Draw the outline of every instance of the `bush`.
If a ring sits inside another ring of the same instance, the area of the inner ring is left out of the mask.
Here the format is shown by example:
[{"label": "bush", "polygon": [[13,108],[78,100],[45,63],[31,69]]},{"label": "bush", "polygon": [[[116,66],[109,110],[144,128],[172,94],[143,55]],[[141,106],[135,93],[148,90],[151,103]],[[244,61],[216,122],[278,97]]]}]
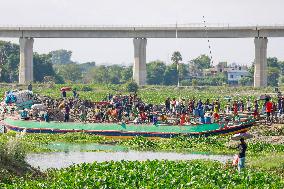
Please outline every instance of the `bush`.
[{"label": "bush", "polygon": [[92,87],[85,85],[83,87],[82,85],[81,91],[87,92],[88,91],[92,91],[93,90]]},{"label": "bush", "polygon": [[129,92],[137,92],[139,88],[138,84],[136,82],[132,81],[126,84],[126,90]]},{"label": "bush", "polygon": [[185,79],[187,80],[183,80],[180,82],[181,86],[191,86],[192,85],[192,81],[189,79]]},{"label": "bush", "polygon": [[195,87],[196,87],[198,83],[196,79],[192,79],[192,86]]}]

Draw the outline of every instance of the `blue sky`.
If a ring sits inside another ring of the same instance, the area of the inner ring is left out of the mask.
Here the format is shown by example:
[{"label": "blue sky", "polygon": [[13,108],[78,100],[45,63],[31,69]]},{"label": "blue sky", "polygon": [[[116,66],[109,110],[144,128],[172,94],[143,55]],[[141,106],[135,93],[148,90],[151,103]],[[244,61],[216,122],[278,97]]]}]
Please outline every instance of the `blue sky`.
[{"label": "blue sky", "polygon": [[[154,25],[173,24],[202,23],[204,15],[208,23],[226,23],[238,25],[271,25],[280,24],[284,25],[284,15],[283,13],[284,1],[280,0],[188,0],[98,0],[0,0],[1,9],[0,14],[0,25],[113,25],[150,24]],[[34,50],[41,53],[45,53],[52,50],[64,48],[73,51],[73,60],[81,62],[91,61],[95,61],[100,64],[131,64],[133,61],[133,44],[131,39],[35,39]],[[194,58],[203,53],[208,54],[208,44],[206,39],[148,39],[147,46],[147,61],[159,59],[168,62],[170,61],[170,56],[173,51],[178,50],[182,52],[184,62]],[[211,45],[214,62],[222,61],[235,62],[242,64],[250,64],[254,58],[254,46],[253,39],[211,39]],[[268,44],[268,56],[275,56],[284,61],[284,38],[270,38]],[[14,42],[18,43],[18,39],[6,39]]]}]

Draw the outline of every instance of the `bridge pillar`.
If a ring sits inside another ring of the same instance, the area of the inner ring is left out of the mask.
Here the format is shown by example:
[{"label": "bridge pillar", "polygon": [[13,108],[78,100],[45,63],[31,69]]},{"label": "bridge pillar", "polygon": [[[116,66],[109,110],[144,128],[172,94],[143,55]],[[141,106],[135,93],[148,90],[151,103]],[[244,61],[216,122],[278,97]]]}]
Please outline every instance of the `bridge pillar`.
[{"label": "bridge pillar", "polygon": [[134,57],[133,74],[133,78],[135,82],[139,85],[146,85],[146,51],[147,39],[145,38],[135,38],[133,39],[134,49]]},{"label": "bridge pillar", "polygon": [[19,39],[20,47],[20,54],[19,73],[19,84],[26,84],[33,81],[33,42],[34,42],[33,38],[21,38]]},{"label": "bridge pillar", "polygon": [[256,38],[254,39],[255,47],[255,56],[254,81],[254,87],[266,87],[267,85],[267,46],[268,40],[265,36],[264,38]]}]

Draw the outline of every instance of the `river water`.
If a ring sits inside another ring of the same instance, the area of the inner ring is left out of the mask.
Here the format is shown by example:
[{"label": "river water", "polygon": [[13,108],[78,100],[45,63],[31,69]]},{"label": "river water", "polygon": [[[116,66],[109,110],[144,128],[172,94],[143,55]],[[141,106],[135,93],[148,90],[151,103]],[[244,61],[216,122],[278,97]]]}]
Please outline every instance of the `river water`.
[{"label": "river water", "polygon": [[233,156],[223,155],[217,155],[195,154],[187,154],[168,152],[149,152],[151,151],[143,152],[136,151],[120,152],[78,152],[75,151],[71,152],[54,152],[35,154],[30,154],[26,157],[29,164],[35,167],[39,167],[41,170],[45,170],[49,168],[64,168],[69,166],[73,164],[87,163],[91,163],[95,161],[99,162],[110,161],[117,161],[126,160],[132,161],[159,160],[189,160],[198,159],[215,160],[224,163],[229,160],[234,158]]}]

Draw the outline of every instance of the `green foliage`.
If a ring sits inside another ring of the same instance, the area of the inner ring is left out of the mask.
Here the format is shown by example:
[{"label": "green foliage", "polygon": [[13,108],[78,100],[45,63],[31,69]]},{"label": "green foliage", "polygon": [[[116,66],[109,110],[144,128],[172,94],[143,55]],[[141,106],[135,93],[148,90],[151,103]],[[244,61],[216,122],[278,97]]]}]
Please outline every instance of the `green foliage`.
[{"label": "green foliage", "polygon": [[33,66],[34,80],[36,81],[43,82],[45,76],[55,76],[55,73],[52,66],[51,60],[51,56],[47,54],[42,54],[34,53],[33,59],[34,67]]},{"label": "green foliage", "polygon": [[81,90],[82,91],[86,91],[84,92],[88,91],[92,91],[93,90],[92,87],[86,85],[82,87]]},{"label": "green foliage", "polygon": [[100,163],[95,162],[91,164],[84,163],[80,165],[73,165],[67,168],[59,170],[49,170],[47,173],[47,178],[42,179],[30,180],[19,179],[14,182],[13,185],[6,185],[6,187],[25,188],[69,188],[73,187],[80,188],[113,188],[117,189],[124,188],[206,188],[284,188],[283,180],[277,176],[260,171],[247,170],[242,173],[238,173],[235,168],[230,167],[226,167],[222,164],[217,162],[196,160],[194,161],[160,161],[156,160],[152,161],[147,160],[143,162],[135,161],[106,162]]},{"label": "green foliage", "polygon": [[[105,143],[111,141],[101,136],[87,134],[85,133],[69,133],[65,134],[56,134],[52,135],[48,134],[27,134],[21,137],[20,143],[17,143],[17,147],[20,148],[21,152],[43,152],[50,151],[50,150],[46,148],[46,145],[50,143],[56,142],[71,143]],[[13,141],[18,141],[16,136],[14,132],[9,132],[9,133],[1,135],[0,136],[0,144],[8,144],[10,140]]]},{"label": "green foliage", "polygon": [[198,69],[200,69],[201,70],[210,68],[212,66],[211,63],[211,59],[209,58],[210,57],[204,54],[203,54],[198,57],[190,61],[190,65],[191,64]]},{"label": "green foliage", "polygon": [[19,55],[19,45],[4,41],[0,41],[0,81],[9,82],[14,82],[18,80],[18,75]]},{"label": "green foliage", "polygon": [[72,51],[64,50],[65,49],[62,49],[58,50],[52,51],[49,53],[51,57],[51,60],[52,64],[68,64],[72,63],[71,59],[72,53]]},{"label": "green foliage", "polygon": [[251,86],[253,82],[253,81],[252,77],[243,77],[239,80],[239,84],[241,84],[243,86]]},{"label": "green foliage", "polygon": [[129,140],[124,140],[120,141],[120,144],[136,150],[160,151],[166,151],[187,152],[203,152],[219,154],[232,153],[234,152],[225,146],[225,144],[228,140],[227,138],[215,137],[207,137],[192,138],[184,137],[180,136],[175,138],[169,139],[164,139],[152,140],[148,138],[142,137],[135,137]]},{"label": "green foliage", "polygon": [[277,58],[275,57],[271,57],[273,58],[268,58],[267,61],[268,66],[267,81],[269,86],[278,86],[278,80],[280,76],[281,70],[281,65]]},{"label": "green foliage", "polygon": [[268,67],[268,76],[267,81],[269,86],[278,86],[278,80],[280,73],[279,68],[277,67]]},{"label": "green foliage", "polygon": [[23,146],[19,138],[15,137],[11,137],[13,138],[7,138],[9,139],[5,142],[7,143],[2,143],[0,149],[0,155],[1,165],[6,162],[12,161],[14,163],[18,162],[19,163],[24,163],[26,154],[24,150]]},{"label": "green foliage", "polygon": [[146,65],[147,67],[147,84],[154,85],[159,85],[164,83],[164,76],[163,78],[166,68],[166,66],[164,62],[158,61],[155,61],[151,62]]},{"label": "green foliage", "polygon": [[154,85],[177,85],[178,80],[178,76],[181,80],[187,79],[188,75],[188,65],[180,63],[174,63],[170,65],[167,65],[163,62],[159,61],[155,61],[147,64],[147,84]]},{"label": "green foliage", "polygon": [[73,64],[62,65],[58,65],[56,68],[58,76],[59,75],[63,78],[65,82],[80,82],[80,81],[82,78],[82,72],[81,72],[78,64],[71,63]]},{"label": "green foliage", "polygon": [[[0,186],[1,188],[1,183],[11,184],[14,179],[18,176],[24,176],[24,175],[32,172],[30,166],[26,163],[25,159],[26,157],[26,153],[25,148],[19,136],[15,137],[7,137],[6,141],[4,142],[1,138],[0,143]],[[2,137],[1,135],[0,133],[0,137]]]},{"label": "green foliage", "polygon": [[[17,82],[18,80],[19,60],[20,62],[19,51],[19,45],[10,43],[10,42],[1,41],[0,44],[0,59],[1,63],[0,65],[0,69],[2,69],[0,73],[0,80],[3,82]],[[41,82],[43,81],[45,76],[49,76],[58,78],[55,80],[60,82],[60,78],[55,76],[56,75],[53,69],[51,61],[51,55],[49,54],[42,54],[34,53],[33,58],[33,62],[34,64],[33,68],[34,76],[34,80],[37,81]]]},{"label": "green foliage", "polygon": [[96,63],[94,62],[85,62],[87,63],[78,64],[80,69],[83,73],[85,73],[89,70],[95,67],[96,65]]},{"label": "green foliage", "polygon": [[221,86],[227,83],[228,80],[224,73],[222,73],[212,76],[206,76],[202,78],[197,78],[195,79],[197,83],[198,86]]},{"label": "green foliage", "polygon": [[195,87],[196,87],[198,83],[196,79],[192,79],[192,86]]},{"label": "green foliage", "polygon": [[172,64],[168,66],[167,65],[164,75],[164,84],[167,85],[177,85],[178,79],[178,75],[177,66],[176,64]]},{"label": "green foliage", "polygon": [[137,83],[133,81],[132,81],[126,84],[126,90],[129,92],[135,92],[136,93],[138,91],[139,87]]},{"label": "green foliage", "polygon": [[178,64],[181,60],[182,62],[182,56],[180,52],[178,51],[174,51],[176,52],[173,52],[171,59],[171,60],[173,64]]},{"label": "green foliage", "polygon": [[130,67],[124,67],[117,65],[113,65],[109,66],[99,65],[101,66],[97,66],[90,70],[85,74],[84,79],[87,82],[99,83],[110,84],[118,84],[125,83],[131,80],[132,76],[132,68]]},{"label": "green foliage", "polygon": [[186,64],[180,63],[178,66],[178,75],[180,79],[180,80],[184,80],[188,78],[189,70],[188,69],[188,65]]}]

